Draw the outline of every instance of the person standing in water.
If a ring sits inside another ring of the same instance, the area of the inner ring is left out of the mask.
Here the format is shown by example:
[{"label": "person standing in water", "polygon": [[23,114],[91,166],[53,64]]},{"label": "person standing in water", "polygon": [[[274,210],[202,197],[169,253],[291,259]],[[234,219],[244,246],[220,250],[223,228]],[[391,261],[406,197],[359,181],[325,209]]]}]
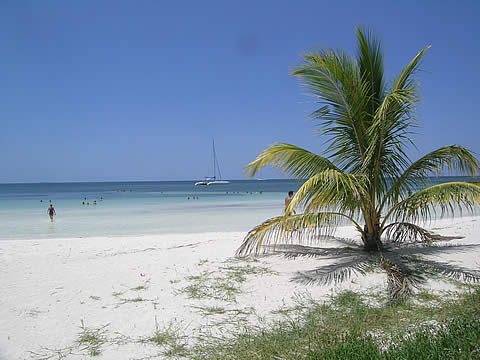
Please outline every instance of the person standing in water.
[{"label": "person standing in water", "polygon": [[53,222],[53,218],[56,213],[54,208],[52,204],[50,204],[50,206],[47,210],[47,212],[51,220],[51,222]]},{"label": "person standing in water", "polygon": [[[292,199],[293,197],[293,193],[294,195],[293,191],[289,191],[288,195],[285,199],[285,208],[286,208]],[[289,215],[296,214],[294,209]]]}]

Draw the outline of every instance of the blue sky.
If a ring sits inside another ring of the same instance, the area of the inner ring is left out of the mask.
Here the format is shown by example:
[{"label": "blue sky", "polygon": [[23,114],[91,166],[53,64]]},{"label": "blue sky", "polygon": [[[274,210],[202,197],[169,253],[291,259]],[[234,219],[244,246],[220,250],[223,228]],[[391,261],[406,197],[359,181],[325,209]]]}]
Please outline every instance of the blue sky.
[{"label": "blue sky", "polygon": [[[300,61],[300,54],[317,49],[333,47],[355,54],[354,26],[371,25],[384,44],[387,76],[391,79],[423,46],[432,45],[423,64],[421,76],[423,101],[418,112],[419,134],[416,138],[419,152],[412,152],[412,159],[443,145],[461,144],[480,154],[478,111],[475,111],[478,97],[480,50],[478,46],[480,3],[472,1],[257,1],[6,1],[0,5],[0,62],[1,66],[0,107],[1,132],[0,182],[163,180],[198,179],[211,174],[211,142],[214,137],[223,177],[230,179],[245,179],[242,168],[267,146],[278,141],[288,142],[316,152],[322,152],[322,140],[314,136],[311,123],[305,117],[313,108],[297,80],[287,74]],[[277,171],[267,169],[260,175],[265,178],[280,177]]]}]

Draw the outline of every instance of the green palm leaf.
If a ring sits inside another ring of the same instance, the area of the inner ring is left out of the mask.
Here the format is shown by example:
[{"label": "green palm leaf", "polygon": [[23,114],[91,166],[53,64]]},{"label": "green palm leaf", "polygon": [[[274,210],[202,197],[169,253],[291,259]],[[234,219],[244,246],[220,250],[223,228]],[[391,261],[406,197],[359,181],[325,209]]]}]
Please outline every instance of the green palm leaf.
[{"label": "green palm leaf", "polygon": [[472,211],[474,207],[480,204],[480,183],[462,182],[450,182],[432,186],[422,190],[414,194],[397,204],[384,219],[384,224],[390,216],[396,219],[401,219],[402,221],[431,220],[432,216],[440,212],[440,216],[453,215],[457,212],[462,212],[462,208]]},{"label": "green palm leaf", "polygon": [[366,85],[362,81],[358,66],[354,59],[341,52],[336,53],[330,49],[317,53],[304,55],[305,63],[290,74],[300,78],[316,99],[315,103],[321,105],[320,109],[312,113],[311,117],[318,122],[322,133],[331,138],[326,153],[333,157],[342,170],[351,169],[359,169],[368,141],[365,130],[364,117],[368,97],[364,93]]},{"label": "green palm leaf", "polygon": [[413,123],[412,113],[418,100],[417,81],[412,77],[418,69],[419,64],[428,47],[426,47],[416,55],[395,81],[391,90],[381,100],[373,113],[373,121],[368,130],[370,142],[366,154],[366,158],[363,164],[364,171],[371,172],[376,184],[377,196],[382,196],[389,186],[389,179],[398,177],[404,168],[408,167],[408,157],[406,153],[406,146],[413,144],[409,137]]},{"label": "green palm leaf", "polygon": [[337,169],[328,159],[293,145],[282,143],[278,143],[272,145],[260,153],[254,161],[248,164],[245,168],[248,175],[252,177],[263,167],[269,165],[278,168],[283,172],[295,178],[300,180],[308,178],[326,169]]},{"label": "green palm leaf", "polygon": [[410,165],[394,183],[385,197],[385,202],[395,203],[401,195],[405,195],[409,190],[413,190],[420,185],[425,185],[427,180],[426,177],[429,175],[435,175],[443,173],[445,170],[451,173],[470,175],[476,175],[480,168],[480,164],[473,154],[467,148],[456,145],[452,145],[439,148],[422,157]]},{"label": "green palm leaf", "polygon": [[366,84],[367,90],[368,103],[365,110],[370,117],[368,126],[373,119],[372,116],[375,112],[375,110],[383,97],[385,91],[384,86],[384,67],[383,54],[380,42],[370,30],[358,26],[355,30],[358,42],[358,49],[357,53],[358,65],[362,80]]},{"label": "green palm leaf", "polygon": [[358,207],[359,202],[368,200],[368,196],[366,183],[367,179],[361,175],[347,174],[334,169],[327,169],[311,177],[302,185],[287,207],[286,213],[291,214],[300,203],[305,208],[306,212],[314,212],[328,208],[346,212],[353,216]]},{"label": "green palm leaf", "polygon": [[315,243],[317,239],[323,235],[329,235],[339,224],[343,224],[347,220],[351,222],[356,226],[358,231],[362,232],[361,228],[355,220],[347,215],[335,212],[323,212],[319,213],[311,213],[288,216],[281,216],[269,219],[254,228],[248,233],[243,242],[237,251],[237,256],[244,256],[250,253],[258,254],[265,251],[267,246],[271,245],[275,245],[280,242],[283,244],[297,243],[304,244]]}]

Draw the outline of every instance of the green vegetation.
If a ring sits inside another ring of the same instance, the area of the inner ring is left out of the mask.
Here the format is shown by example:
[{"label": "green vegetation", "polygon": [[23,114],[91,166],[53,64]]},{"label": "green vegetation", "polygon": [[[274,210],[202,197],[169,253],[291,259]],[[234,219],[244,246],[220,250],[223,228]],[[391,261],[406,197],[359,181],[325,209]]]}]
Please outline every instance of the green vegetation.
[{"label": "green vegetation", "polygon": [[163,348],[163,354],[171,357],[180,356],[184,354],[186,349],[186,336],[182,334],[182,330],[180,326],[174,322],[170,322],[166,327],[160,328],[158,324],[156,317],[155,320],[155,330],[153,334],[147,337],[141,339],[137,342],[149,343]]},{"label": "green vegetation", "polygon": [[208,316],[213,315],[224,314],[228,311],[223,307],[215,306],[208,306],[204,307],[198,306],[199,307],[195,307],[202,315],[203,316]]},{"label": "green vegetation", "polygon": [[208,259],[201,259],[198,264],[200,266],[207,264],[209,261]]},{"label": "green vegetation", "polygon": [[120,299],[121,301],[120,305],[121,304],[132,303],[137,303],[139,302],[150,301],[138,296],[134,298],[124,298]]},{"label": "green vegetation", "polygon": [[401,304],[390,304],[378,306],[369,305],[366,296],[347,291],[333,298],[329,304],[318,303],[310,299],[305,299],[290,309],[284,309],[280,312],[283,316],[282,320],[261,326],[245,328],[235,335],[234,339],[208,340],[192,348],[189,359],[244,359],[261,360],[280,359],[284,360],[357,359],[465,359],[480,358],[480,287],[461,295],[450,294],[451,298],[433,296],[431,301],[426,301],[423,296]]},{"label": "green vegetation", "polygon": [[147,290],[148,288],[148,286],[144,285],[139,285],[139,286],[132,288],[129,290],[136,291],[140,291]]},{"label": "green vegetation", "polygon": [[289,254],[316,256],[331,255],[331,250],[295,244],[317,244],[333,233],[338,224],[352,223],[360,235],[362,245],[357,247],[349,241],[347,249],[337,251],[338,262],[330,266],[299,274],[297,280],[309,283],[321,283],[346,280],[353,273],[363,273],[372,266],[386,271],[391,300],[401,300],[412,293],[412,289],[437,272],[460,280],[480,281],[480,274],[445,263],[424,259],[422,255],[449,250],[444,247],[418,248],[418,242],[427,246],[438,240],[446,239],[419,226],[419,221],[429,220],[438,214],[453,214],[464,209],[471,210],[480,203],[480,183],[453,182],[429,186],[429,176],[446,173],[475,176],[480,169],[480,165],[474,154],[464,147],[456,145],[442,147],[427,154],[415,161],[408,159],[408,148],[414,145],[411,134],[416,125],[415,109],[420,98],[418,81],[415,77],[429,45],[419,52],[391,82],[385,78],[382,48],[380,42],[374,35],[357,27],[358,52],[355,58],[342,51],[326,50],[303,55],[304,63],[291,73],[303,82],[318,108],[310,116],[316,122],[318,134],[327,145],[325,151],[319,155],[293,145],[282,143],[275,144],[261,152],[254,161],[246,166],[247,173],[253,177],[264,166],[271,165],[290,177],[305,181],[286,208],[285,215],[267,220],[250,231],[238,251],[240,256],[267,251],[279,243],[291,245],[282,247],[278,250]]},{"label": "green vegetation", "polygon": [[140,291],[147,290],[149,287],[150,280],[147,280],[142,284],[135,287],[129,289],[131,290],[134,291]]},{"label": "green vegetation", "polygon": [[230,309],[213,306],[197,308],[208,317],[228,315],[226,321],[231,325],[229,332],[217,326],[222,322],[208,321],[212,331],[196,332],[189,336],[185,334],[186,325],[172,320],[160,327],[155,317],[155,330],[151,334],[140,337],[132,337],[108,331],[108,324],[97,328],[86,327],[82,320],[81,330],[74,345],[59,349],[43,348],[39,351],[30,353],[33,360],[62,359],[73,359],[79,356],[90,357],[98,356],[110,346],[118,347],[135,344],[152,345],[153,355],[144,358],[181,358],[193,360],[227,360],[232,359],[266,360],[375,359],[389,360],[398,359],[480,359],[480,286],[463,287],[464,293],[448,292],[437,294],[423,292],[412,296],[408,301],[393,304],[386,302],[388,295],[379,293],[359,294],[348,290],[332,297],[328,302],[319,302],[307,296],[298,296],[292,306],[279,309],[273,313],[275,320],[252,323],[237,320],[240,314],[252,315],[254,309]]},{"label": "green vegetation", "polygon": [[108,327],[108,324],[98,328],[90,328],[86,327],[83,320],[81,320],[81,331],[78,336],[77,342],[78,346],[90,356],[97,356],[101,354],[102,345],[103,347],[107,342],[106,327]]},{"label": "green vegetation", "polygon": [[176,294],[185,294],[188,298],[195,299],[211,299],[229,302],[236,302],[236,296],[241,293],[241,284],[244,283],[249,275],[255,275],[259,276],[268,274],[273,275],[277,273],[266,267],[257,265],[252,265],[248,261],[246,265],[242,260],[236,259],[230,259],[226,261],[224,266],[222,266],[216,271],[203,270],[197,275],[190,275],[184,279],[189,283],[185,286],[176,290]]}]

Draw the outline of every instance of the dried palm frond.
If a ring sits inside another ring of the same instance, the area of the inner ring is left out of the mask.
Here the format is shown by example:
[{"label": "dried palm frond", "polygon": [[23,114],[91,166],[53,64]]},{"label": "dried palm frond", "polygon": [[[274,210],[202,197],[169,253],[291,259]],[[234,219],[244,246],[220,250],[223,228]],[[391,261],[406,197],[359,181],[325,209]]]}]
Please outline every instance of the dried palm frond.
[{"label": "dried palm frond", "polygon": [[398,222],[387,225],[384,229],[384,233],[387,237],[387,241],[394,243],[412,243],[416,242],[431,243],[434,241],[444,241],[462,238],[457,236],[444,236],[434,233],[419,226],[415,224],[406,222]]},{"label": "dried palm frond", "polygon": [[390,298],[390,301],[402,301],[412,294],[413,290],[426,280],[419,271],[410,267],[405,260],[397,256],[389,256],[381,255],[380,260],[381,264],[387,275],[388,290]]}]

